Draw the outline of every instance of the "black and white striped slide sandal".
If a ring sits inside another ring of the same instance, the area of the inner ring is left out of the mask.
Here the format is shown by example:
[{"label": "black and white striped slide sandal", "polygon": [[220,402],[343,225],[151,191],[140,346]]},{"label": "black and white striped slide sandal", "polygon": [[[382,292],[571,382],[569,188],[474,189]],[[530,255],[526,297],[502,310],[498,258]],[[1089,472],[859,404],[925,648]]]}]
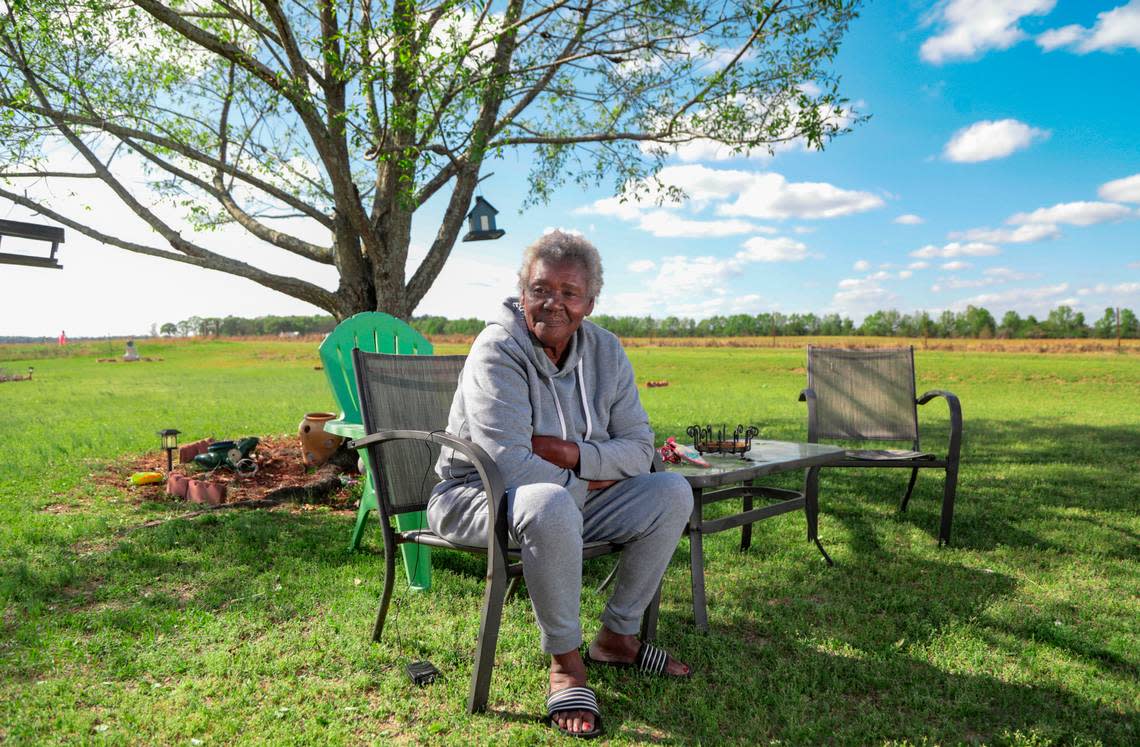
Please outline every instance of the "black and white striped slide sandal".
[{"label": "black and white striped slide sandal", "polygon": [[591,658],[588,647],[584,659],[589,665],[600,665],[621,668],[632,668],[642,673],[671,677],[686,678],[690,676],[692,672],[676,675],[667,672],[668,655],[665,650],[645,642],[641,642],[640,647],[633,661],[629,662],[613,661]]},{"label": "black and white striped slide sandal", "polygon": [[[544,721],[558,730],[562,734],[573,737],[587,739],[592,739],[602,734],[602,725],[601,716],[595,692],[591,688],[584,686],[577,686],[559,690],[548,694],[546,701],[547,716]],[[573,732],[565,729],[557,724],[554,720],[555,714],[570,711],[585,711],[594,714],[593,728],[586,732]]]}]

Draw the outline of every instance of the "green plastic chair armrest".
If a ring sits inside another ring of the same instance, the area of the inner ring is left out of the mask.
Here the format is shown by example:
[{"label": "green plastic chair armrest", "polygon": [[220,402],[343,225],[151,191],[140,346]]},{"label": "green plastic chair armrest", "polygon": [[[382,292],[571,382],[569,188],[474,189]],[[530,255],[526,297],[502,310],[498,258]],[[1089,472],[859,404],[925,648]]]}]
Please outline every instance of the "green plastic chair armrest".
[{"label": "green plastic chair armrest", "polygon": [[365,434],[365,429],[362,424],[350,422],[343,420],[331,420],[324,423],[324,431],[331,434],[351,439],[357,439],[362,438]]}]

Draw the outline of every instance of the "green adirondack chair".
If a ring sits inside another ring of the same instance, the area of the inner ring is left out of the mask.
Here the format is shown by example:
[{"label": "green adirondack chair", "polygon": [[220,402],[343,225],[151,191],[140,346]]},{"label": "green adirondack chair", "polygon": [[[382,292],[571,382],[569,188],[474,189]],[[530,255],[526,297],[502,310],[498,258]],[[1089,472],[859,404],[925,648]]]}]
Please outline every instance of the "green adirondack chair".
[{"label": "green adirondack chair", "polygon": [[[362,438],[365,434],[356,388],[352,350],[358,348],[367,352],[394,354],[433,355],[433,348],[430,342],[402,320],[382,312],[363,312],[342,321],[321,343],[319,350],[324,370],[341,412],[339,419],[325,423],[324,431],[350,439]],[[412,589],[430,589],[431,571],[430,547],[408,543],[400,545],[408,581]],[[366,464],[364,489],[349,547],[350,551],[358,550],[369,512],[380,509],[369,469]],[[427,527],[425,514],[421,511],[397,515],[397,528],[404,532]]]}]

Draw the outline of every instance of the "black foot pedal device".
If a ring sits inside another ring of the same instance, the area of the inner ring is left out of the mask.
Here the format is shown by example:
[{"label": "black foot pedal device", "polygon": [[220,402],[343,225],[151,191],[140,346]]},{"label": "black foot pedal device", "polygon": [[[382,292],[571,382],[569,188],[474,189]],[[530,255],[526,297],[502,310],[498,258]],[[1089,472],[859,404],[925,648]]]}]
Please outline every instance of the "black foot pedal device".
[{"label": "black foot pedal device", "polygon": [[430,661],[424,660],[407,663],[406,667],[406,671],[413,684],[421,687],[431,683],[440,675],[439,671]]}]

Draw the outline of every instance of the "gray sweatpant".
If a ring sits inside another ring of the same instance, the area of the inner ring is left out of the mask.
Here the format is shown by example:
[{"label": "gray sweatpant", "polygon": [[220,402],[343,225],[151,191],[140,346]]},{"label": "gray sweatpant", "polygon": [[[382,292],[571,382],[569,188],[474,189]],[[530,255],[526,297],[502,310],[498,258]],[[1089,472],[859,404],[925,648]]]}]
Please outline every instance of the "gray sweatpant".
[{"label": "gray sweatpant", "polygon": [[[676,473],[658,472],[625,479],[606,489],[589,491],[580,507],[570,492],[558,485],[544,483],[522,486],[508,491],[508,528],[511,545],[520,548],[525,579],[541,633],[543,652],[563,654],[581,646],[580,600],[583,541],[609,541],[623,544],[615,587],[600,618],[605,627],[619,634],[637,634],[644,611],[654,595],[691,512],[692,492],[686,480]],[[427,508],[428,524],[435,533],[456,544],[486,546],[488,515],[482,485],[441,483]]]}]

